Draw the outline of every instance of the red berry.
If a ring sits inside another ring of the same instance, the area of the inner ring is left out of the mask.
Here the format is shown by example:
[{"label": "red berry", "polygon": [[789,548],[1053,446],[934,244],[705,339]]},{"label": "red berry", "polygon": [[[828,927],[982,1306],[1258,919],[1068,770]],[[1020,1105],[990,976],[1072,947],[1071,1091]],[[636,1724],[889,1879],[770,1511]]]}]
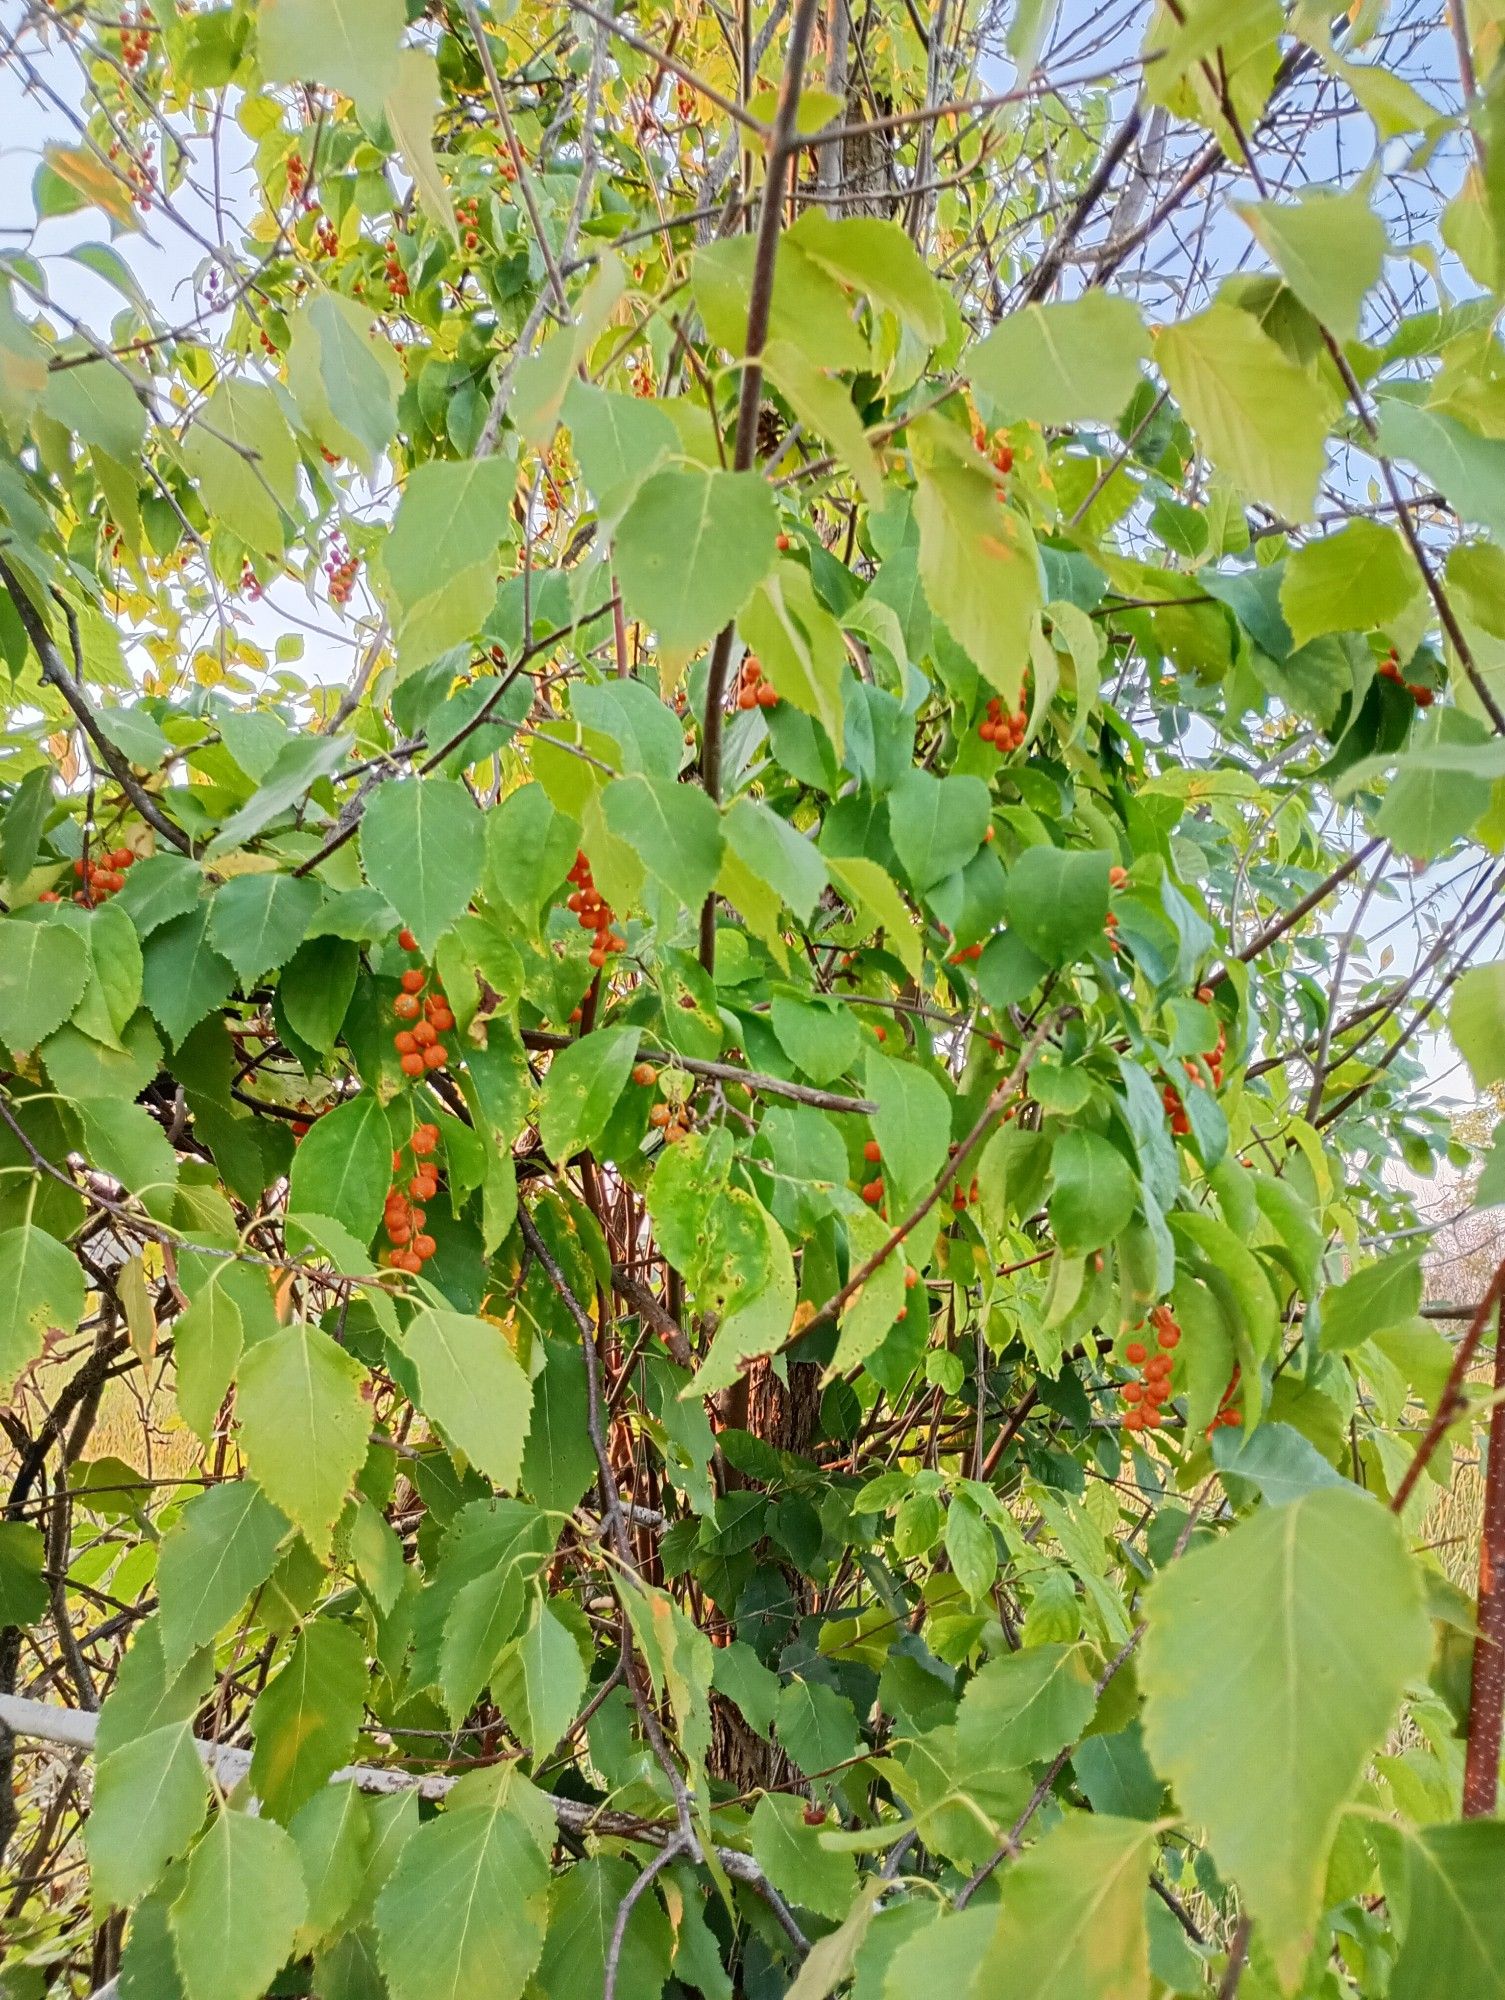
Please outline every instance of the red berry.
[{"label": "red berry", "polygon": [[398,934],[398,942],[402,949],[411,952],[418,950],[418,944],[416,938],[410,929],[404,928]]},{"label": "red berry", "polygon": [[878,1141],[871,1139],[866,1142],[864,1149],[864,1159],[871,1164],[876,1164],[881,1158],[881,1151]]},{"label": "red berry", "polygon": [[414,995],[421,993],[426,983],[426,974],[420,968],[408,968],[401,975],[400,984],[405,993]]}]

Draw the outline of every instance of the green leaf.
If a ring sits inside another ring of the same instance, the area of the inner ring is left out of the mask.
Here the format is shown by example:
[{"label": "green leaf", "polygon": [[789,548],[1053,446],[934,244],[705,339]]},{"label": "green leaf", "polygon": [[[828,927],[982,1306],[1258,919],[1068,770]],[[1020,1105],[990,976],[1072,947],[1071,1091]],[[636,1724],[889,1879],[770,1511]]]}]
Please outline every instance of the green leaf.
[{"label": "green leaf", "polygon": [[298,458],[296,445],[276,393],[266,385],[234,378],[222,382],[191,426],[183,442],[184,457],[209,518],[222,522],[254,552],[280,555],[286,540],[283,516],[297,513]]},{"label": "green leaf", "polygon": [[212,905],[208,901],[154,930],[143,949],[143,999],[175,1047],[180,1046],[199,1021],[228,998],[234,984],[234,970],[211,943],[209,933]]},{"label": "green leaf", "polygon": [[1263,1422],[1252,1433],[1216,1431],[1212,1440],[1213,1458],[1220,1472],[1230,1478],[1248,1481],[1271,1505],[1283,1505],[1321,1486],[1342,1485],[1343,1479],[1305,1436],[1281,1422]]},{"label": "green leaf", "polygon": [[895,313],[929,346],[940,344],[949,325],[945,291],[903,228],[894,221],[857,216],[830,217],[823,208],[808,207],[785,236],[784,243],[795,247],[801,256],[843,284],[865,292],[875,304]]},{"label": "green leaf", "polygon": [[223,1808],[189,1860],[182,1890],[168,1913],[186,2000],[259,2000],[292,1950],[295,1934],[307,1915],[307,1901],[297,1849],[286,1832],[270,1820]]},{"label": "green leaf", "polygon": [[1505,1906],[1498,1892],[1505,1864],[1505,1823],[1477,1818],[1467,1823],[1431,1825],[1416,1831],[1403,1827],[1408,1911],[1402,1947],[1387,1989],[1393,2000],[1505,2000]]},{"label": "green leaf", "polygon": [[855,1860],[850,1854],[832,1853],[821,1847],[818,1829],[805,1823],[806,1800],[795,1796],[765,1792],[754,1810],[749,1830],[753,1855],[774,1887],[793,1904],[834,1920],[846,1914],[857,1888]]},{"label": "green leaf", "polygon": [[1304,306],[1342,340],[1357,337],[1364,298],[1380,278],[1389,246],[1385,229],[1361,188],[1340,194],[1312,188],[1293,204],[1267,202],[1233,204]]},{"label": "green leaf", "polygon": [[1404,612],[1420,590],[1420,579],[1399,532],[1388,524],[1356,519],[1329,536],[1303,545],[1288,558],[1281,577],[1280,602],[1296,648],[1330,632],[1365,631],[1386,625]]},{"label": "green leaf", "polygon": [[[26,774],[9,799],[0,818],[0,864],[6,877],[13,886],[21,884],[36,864],[42,835],[53,802],[52,773],[48,765],[41,765]],[[0,304],[0,338],[4,337],[4,307]]]},{"label": "green leaf", "polygon": [[1097,1701],[1082,1647],[1051,1643],[1030,1646],[986,1663],[969,1682],[957,1714],[958,1746],[964,1758],[990,1768],[1020,1767],[1047,1760],[1083,1734]]},{"label": "green leaf", "polygon": [[914,887],[923,893],[964,866],[980,849],[988,824],[992,798],[980,778],[968,776],[937,777],[926,769],[914,768],[904,772],[888,794],[889,827],[896,855]]},{"label": "green leaf", "polygon": [[603,814],[609,830],[633,850],[650,876],[678,905],[697,912],[714,883],[720,868],[724,842],[718,809],[704,791],[666,778],[635,775],[612,780],[600,797]]},{"label": "green leaf", "polygon": [[301,1952],[335,1934],[352,1908],[365,1882],[375,1830],[366,1800],[353,1782],[322,1785],[295,1816],[287,1829],[297,1848],[308,1897],[308,1912],[294,1948]]},{"label": "green leaf", "polygon": [[1456,983],[1447,1019],[1451,1036],[1468,1065],[1476,1087],[1483,1093],[1505,1077],[1505,960],[1467,969]]},{"label": "green leaf", "polygon": [[42,400],[45,413],[83,443],[96,447],[123,465],[130,465],[140,453],[149,419],[141,397],[124,369],[92,360],[87,364],[49,373]]},{"label": "green leaf", "polygon": [[[605,1964],[619,1909],[638,1876],[632,1862],[621,1856],[593,1855],[558,1874],[550,1888],[547,1939],[530,1991],[540,1996],[594,1996],[604,1992]],[[671,1930],[657,1897],[651,1891],[636,1900],[624,1934],[617,1963],[618,2000],[658,2000],[670,1972]]]},{"label": "green leaf", "polygon": [[210,941],[233,968],[243,988],[253,986],[266,972],[282,967],[297,949],[323,897],[318,883],[278,873],[255,873],[235,876],[221,885],[211,902]]},{"label": "green leaf", "polygon": [[678,432],[661,405],[641,397],[602,390],[577,377],[570,378],[562,409],[588,486],[604,516],[614,523],[633,492],[678,448]]},{"label": "green leaf", "polygon": [[1505,440],[1483,437],[1446,413],[1384,396],[1378,401],[1381,449],[1389,456],[1408,460],[1442,493],[1465,522],[1481,526],[1497,536],[1505,535]]},{"label": "green leaf", "polygon": [[207,1445],[210,1441],[219,1412],[239,1361],[244,1341],[244,1324],[238,1305],[227,1287],[212,1281],[200,1291],[173,1326],[177,1400],[179,1412],[192,1431]]},{"label": "green leaf", "polygon": [[365,1648],[357,1629],[325,1617],[305,1625],[286,1664],[258,1697],[251,1714],[254,1747],[250,1773],[253,1788],[271,1816],[286,1822],[348,1760],[357,1741],[368,1683]]},{"label": "green leaf", "polygon": [[[291,336],[287,362],[288,382],[306,422],[323,446],[353,460],[368,476],[395,433],[398,400],[403,384],[402,368],[387,338],[371,331],[371,314],[357,301],[332,292],[318,292],[290,318]],[[378,0],[379,5],[390,9],[401,0]],[[296,0],[296,4],[309,8],[312,0]]]},{"label": "green leaf", "polygon": [[0,1522],[0,1626],[19,1626],[32,1623],[45,1615],[50,1601],[48,1588],[43,1575],[45,1547],[40,1529],[29,1522]]},{"label": "green leaf", "polygon": [[196,864],[175,853],[163,852],[140,859],[127,874],[125,886],[114,899],[114,905],[129,915],[142,939],[167,922],[191,912],[199,901],[204,884],[203,873]]},{"label": "green leaf", "polygon": [[846,680],[846,652],[840,626],[816,596],[809,574],[797,564],[782,562],[745,604],[738,620],[738,631],[779,696],[821,724],[839,756],[844,743],[844,688]]},{"label": "green leaf", "polygon": [[201,1705],[213,1678],[212,1654],[206,1649],[199,1652],[179,1671],[170,1672],[163,1652],[162,1619],[155,1615],[139,1624],[99,1714],[95,1750],[101,1760],[138,1738],[173,1722],[190,1722]]},{"label": "green leaf", "polygon": [[269,82],[283,83],[319,82],[359,102],[365,110],[376,111],[398,83],[398,49],[406,22],[401,0],[263,0],[257,22],[262,71]]},{"label": "green leaf", "polygon": [[179,1519],[163,1538],[158,1571],[163,1656],[169,1672],[176,1675],[199,1648],[208,1645],[270,1574],[289,1523],[253,1480],[243,1479],[216,1486],[188,1500]]},{"label": "green leaf", "polygon": [[81,936],[58,923],[0,921],[0,1037],[14,1053],[32,1050],[67,1020],[83,996],[89,973],[89,956]]},{"label": "green leaf", "polygon": [[98,1764],[92,1803],[85,1830],[94,1891],[102,1904],[122,1908],[134,1902],[154,1886],[168,1862],[186,1848],[202,1824],[209,1796],[208,1778],[188,1721],[160,1727],[113,1751]]},{"label": "green leaf", "polygon": [[384,107],[387,122],[425,210],[434,222],[453,238],[456,226],[447,189],[435,156],[433,136],[439,121],[441,99],[437,62],[428,49],[404,48],[398,52],[395,84],[389,87]]},{"label": "green leaf", "polygon": [[485,1788],[457,1787],[444,1813],[425,1824],[406,1842],[375,1908],[381,1966],[395,2000],[518,2000],[543,1952],[550,1883],[549,1854],[555,1831],[552,1810],[515,1774],[485,1774]]},{"label": "green leaf", "polygon": [[[203,858],[209,862],[246,844],[280,816],[302,801],[316,780],[337,770],[344,762],[351,746],[351,738],[325,735],[295,736],[283,745],[263,775],[250,801],[228,820],[204,850]],[[138,864],[121,896],[130,898],[133,878],[139,876],[146,864]]]},{"label": "green leaf", "polygon": [[547,1758],[576,1717],[586,1692],[587,1672],[574,1636],[545,1600],[540,1599],[528,1627],[508,1650],[508,1655],[493,1676],[493,1696],[520,1742],[531,1751],[535,1770]]},{"label": "green leaf", "polygon": [[360,952],[357,943],[333,936],[315,936],[307,938],[284,968],[277,987],[281,1009],[291,1030],[320,1055],[331,1053],[348,1013],[360,969]]},{"label": "green leaf", "polygon": [[1351,1350],[1370,1336],[1410,1322],[1419,1310],[1424,1285],[1420,1255],[1400,1251],[1357,1269],[1347,1280],[1323,1293],[1320,1302],[1320,1347],[1325,1353]]},{"label": "green leaf", "polygon": [[452,647],[468,642],[479,630],[496,600],[497,547],[510,528],[510,505],[516,484],[516,469],[507,459],[495,457],[462,461],[430,461],[417,465],[408,476],[382,555],[393,611],[394,638],[404,674],[430,662]]},{"label": "green leaf", "polygon": [[1157,1829],[1152,1822],[1073,1813],[1003,1872],[995,1933],[979,1957],[975,1990],[994,2000],[1127,2000],[1150,1991],[1146,1923],[1146,1883],[1156,1852]]},{"label": "green leaf", "polygon": [[0,1393],[8,1392],[17,1375],[41,1352],[47,1333],[55,1327],[71,1335],[84,1315],[86,1294],[83,1272],[73,1255],[54,1237],[28,1222],[0,1233]]},{"label": "green leaf", "polygon": [[1102,850],[1070,851],[1044,845],[1027,847],[1008,869],[1005,885],[1005,910],[1011,931],[1040,959],[1051,965],[1062,965],[1082,955],[1103,938],[1108,905],[1110,855]]},{"label": "green leaf", "polygon": [[955,429],[936,416],[925,416],[909,427],[919,481],[914,502],[919,532],[920,573],[929,605],[986,679],[1010,705],[1018,703],[1036,619],[1044,598],[1039,555],[1028,522],[1006,502],[994,475]]},{"label": "green leaf", "polygon": [[1400,1524],[1371,1497],[1346,1487],[1319,1489],[1282,1507],[1262,1509],[1213,1545],[1194,1550],[1158,1574],[1146,1598],[1148,1629],[1140,1660],[1146,1746],[1157,1771],[1168,1778],[1187,1817],[1205,1826],[1213,1857],[1262,1930],[1283,1982],[1293,1984],[1313,1940],[1327,1860],[1342,1808],[1389,1729],[1406,1682],[1425,1673],[1431,1652],[1431,1627]]},{"label": "green leaf", "polygon": [[972,350],[967,362],[975,384],[987,394],[1002,422],[1026,420],[1053,428],[1087,420],[1110,424],[1120,415],[1137,385],[1149,348],[1140,313],[1129,299],[1095,289],[1074,300],[1045,306],[1029,305],[1008,315]]},{"label": "green leaf", "polygon": [[518,1486],[531,1409],[530,1385],[498,1325],[456,1312],[424,1308],[415,1315],[406,1333],[404,1345],[417,1370],[420,1406],[445,1434],[498,1489],[510,1490]]},{"label": "green leaf", "polygon": [[485,825],[466,787],[456,780],[431,777],[384,784],[374,795],[360,824],[361,859],[368,881],[384,895],[404,924],[414,932],[423,955],[430,956],[442,932],[465,911],[479,886],[485,855]]},{"label": "green leaf", "polygon": [[290,1170],[288,1204],[289,1214],[324,1215],[343,1225],[362,1245],[368,1245],[380,1222],[385,1198],[392,1181],[392,1136],[386,1112],[374,1092],[367,1091],[321,1116],[297,1146]]},{"label": "green leaf", "polygon": [[617,1028],[594,1031],[554,1054],[541,1096],[539,1127],[545,1149],[552,1159],[562,1164],[577,1154],[590,1149],[599,1139],[624,1088],[636,1059],[640,1036],[636,1029]]},{"label": "green leaf", "polygon": [[333,1528],[366,1454],[371,1419],[359,1392],[364,1375],[359,1363],[318,1328],[301,1321],[257,1343],[241,1363],[236,1405],[242,1442],[253,1474],[270,1499],[298,1527],[316,1556],[327,1562],[331,1551]]},{"label": "green leaf", "polygon": [[1221,302],[1198,315],[1165,328],[1156,340],[1156,358],[1203,451],[1242,491],[1274,508],[1285,519],[1297,523],[1310,518],[1324,465],[1329,403],[1317,380],[1293,364],[1250,314]]},{"label": "green leaf", "polygon": [[728,850],[777,894],[782,902],[802,923],[807,923],[828,878],[818,848],[763,802],[741,797],[728,808],[722,821]]},{"label": "green leaf", "polygon": [[178,1183],[178,1161],[173,1146],[161,1126],[142,1105],[100,1097],[87,1100],[77,1105],[85,1152],[91,1163],[122,1183],[129,1190],[143,1196],[170,1190]]},{"label": "green leaf", "polygon": [[782,1687],[777,1700],[774,1727],[777,1740],[800,1771],[809,1778],[833,1769],[858,1753],[861,1746],[852,1705],[824,1683],[795,1678]]},{"label": "green leaf", "polygon": [[653,627],[664,652],[683,656],[706,644],[741,611],[756,586],[773,568],[779,516],[765,480],[755,474],[683,468],[660,471],[644,483],[621,518],[615,541],[618,574],[627,615]]},{"label": "green leaf", "polygon": [[968,1493],[954,1493],[946,1513],[944,1544],[948,1558],[958,1581],[974,1605],[981,1605],[992,1588],[998,1572],[998,1552],[992,1531]]},{"label": "green leaf", "polygon": [[1049,1203],[1050,1228],[1060,1251],[1066,1256],[1083,1256],[1111,1241],[1127,1224],[1135,1207],[1138,1190],[1133,1174],[1118,1149],[1106,1139],[1079,1126],[1071,1126],[1058,1137],[1052,1155],[1053,1187]]},{"label": "green leaf", "polygon": [[864,1057],[864,1093],[877,1107],[871,1119],[872,1133],[880,1148],[882,1175],[889,1193],[890,1212],[903,1213],[932,1185],[944,1166],[951,1132],[951,1104],[946,1092],[935,1076],[914,1062],[897,1060],[871,1048]]},{"label": "green leaf", "polygon": [[769,1010],[770,1023],[784,1055],[806,1076],[818,1084],[830,1084],[852,1068],[861,1050],[860,1033],[854,1013],[839,1000],[810,1000],[776,993]]}]

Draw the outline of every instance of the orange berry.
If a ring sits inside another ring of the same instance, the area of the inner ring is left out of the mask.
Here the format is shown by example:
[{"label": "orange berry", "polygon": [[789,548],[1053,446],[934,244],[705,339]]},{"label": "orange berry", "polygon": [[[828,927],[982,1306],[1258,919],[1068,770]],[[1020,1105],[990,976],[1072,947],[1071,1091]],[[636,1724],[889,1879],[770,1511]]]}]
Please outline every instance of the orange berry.
[{"label": "orange berry", "polygon": [[416,1077],[423,1074],[425,1066],[424,1054],[415,1050],[403,1055],[400,1060],[400,1065],[404,1073],[411,1077]]},{"label": "orange berry", "polygon": [[408,994],[416,994],[421,993],[426,983],[426,974],[420,968],[408,968],[401,973],[400,983],[403,991]]},{"label": "orange berry", "polygon": [[425,1069],[439,1070],[447,1066],[447,1051],[443,1044],[437,1042],[423,1049],[421,1060]]},{"label": "orange berry", "polygon": [[1145,1385],[1138,1381],[1130,1381],[1122,1387],[1121,1393],[1124,1400],[1131,1405],[1139,1403],[1144,1397],[1146,1392]]},{"label": "orange berry", "polygon": [[883,1200],[883,1183],[880,1177],[875,1179],[863,1185],[861,1192],[861,1197],[865,1203],[875,1206]]},{"label": "orange berry", "polygon": [[640,1086],[649,1086],[657,1081],[657,1072],[650,1063],[640,1061],[633,1069],[631,1076],[632,1082]]},{"label": "orange berry", "polygon": [[874,1139],[869,1139],[864,1145],[864,1159],[871,1164],[877,1163],[881,1158],[881,1149],[878,1142]]},{"label": "orange berry", "polygon": [[416,938],[410,929],[404,928],[398,933],[398,942],[402,949],[411,952],[418,950],[418,944]]},{"label": "orange berry", "polygon": [[664,1137],[666,1142],[671,1144],[681,1142],[686,1135],[686,1128],[677,1122],[671,1120],[664,1129]]},{"label": "orange berry", "polygon": [[421,1020],[416,1024],[411,1033],[414,1045],[421,1050],[432,1045],[437,1040],[437,1031],[431,1021]]},{"label": "orange berry", "polygon": [[1137,1365],[1141,1364],[1147,1359],[1147,1350],[1144,1343],[1136,1341],[1129,1344],[1125,1350],[1126,1359],[1131,1363]]},{"label": "orange berry", "polygon": [[656,1127],[664,1127],[670,1122],[671,1114],[669,1105],[659,1102],[651,1106],[648,1115],[650,1124]]},{"label": "orange berry", "polygon": [[920,1275],[915,1267],[907,1264],[905,1268],[904,1281],[907,1289],[913,1289],[919,1282]]},{"label": "orange berry", "polygon": [[1172,1350],[1180,1343],[1181,1333],[1179,1327],[1173,1324],[1161,1327],[1157,1334],[1158,1345],[1164,1350]]},{"label": "orange berry", "polygon": [[776,537],[776,550],[781,553],[787,552],[791,546],[791,540],[788,534],[781,532]]},{"label": "orange berry", "polygon": [[393,1013],[398,1019],[417,1021],[421,1010],[419,1002],[415,995],[404,992],[397,996],[393,1004]]},{"label": "orange berry", "polygon": [[400,1030],[394,1035],[393,1040],[394,1047],[400,1055],[405,1055],[413,1052],[418,1047],[415,1032],[407,1030]]},{"label": "orange berry", "polygon": [[426,1261],[435,1255],[437,1246],[435,1240],[431,1235],[424,1234],[416,1237],[413,1243],[413,1251],[421,1261]]},{"label": "orange berry", "polygon": [[1123,887],[1128,882],[1128,873],[1126,869],[1118,864],[1111,868],[1109,877],[1110,887],[1115,889]]}]

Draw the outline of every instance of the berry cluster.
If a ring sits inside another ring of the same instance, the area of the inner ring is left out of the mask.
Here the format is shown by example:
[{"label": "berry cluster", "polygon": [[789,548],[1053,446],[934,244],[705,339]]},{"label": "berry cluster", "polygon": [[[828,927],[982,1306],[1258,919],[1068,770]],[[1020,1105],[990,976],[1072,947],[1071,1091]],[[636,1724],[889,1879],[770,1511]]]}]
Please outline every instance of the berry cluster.
[{"label": "berry cluster", "polygon": [[959,1181],[954,1185],[951,1198],[951,1205],[954,1213],[961,1214],[970,1205],[976,1204],[979,1199],[979,1180],[974,1176],[966,1189]]},{"label": "berry cluster", "polygon": [[1173,1084],[1167,1083],[1162,1090],[1162,1104],[1170,1120],[1171,1130],[1175,1136],[1187,1136],[1191,1130],[1190,1120],[1178,1090]]},{"label": "berry cluster", "polygon": [[1221,1397],[1218,1409],[1205,1434],[1210,1438],[1214,1430],[1224,1427],[1239,1427],[1242,1423],[1242,1412],[1233,1401],[1238,1391],[1240,1379],[1240,1367],[1235,1364],[1230,1380]]},{"label": "berry cluster", "polygon": [[338,532],[331,537],[327,555],[323,567],[328,582],[329,596],[332,604],[343,608],[351,598],[359,571],[359,559],[351,554],[342,535]]},{"label": "berry cluster", "polygon": [[316,255],[332,258],[338,254],[340,246],[339,229],[329,217],[323,216],[315,228],[314,247]]},{"label": "berry cluster", "polygon": [[1173,1352],[1181,1340],[1181,1329],[1170,1307],[1160,1304],[1148,1316],[1156,1337],[1156,1352],[1150,1352],[1144,1340],[1136,1337],[1126,1345],[1125,1360],[1140,1373],[1124,1384],[1121,1393],[1127,1408],[1123,1421],[1124,1428],[1131,1432],[1158,1429],[1162,1421],[1161,1406],[1172,1399]]},{"label": "berry cluster", "polygon": [[[884,1198],[884,1183],[880,1174],[863,1184],[860,1191],[862,1200],[871,1206],[877,1207]],[[864,1160],[871,1166],[878,1166],[881,1162],[881,1151],[878,1141],[869,1138],[864,1147]]]},{"label": "berry cluster", "polygon": [[955,965],[980,959],[984,948],[982,942],[974,942],[969,945],[960,947],[948,957],[947,963]]},{"label": "berry cluster", "polygon": [[633,394],[640,398],[651,398],[654,393],[654,381],[650,357],[644,356],[636,365],[632,374]]},{"label": "berry cluster", "polygon": [[1431,706],[1435,698],[1435,691],[1424,683],[1407,683],[1400,667],[1397,650],[1391,646],[1378,670],[1379,675],[1403,687],[1417,707],[1424,708]]},{"label": "berry cluster", "polygon": [[122,15],[119,22],[121,38],[121,57],[127,70],[134,73],[145,63],[150,50],[151,33],[149,28],[132,22],[128,16]]},{"label": "berry cluster", "polygon": [[754,655],[749,655],[744,659],[740,672],[736,704],[739,710],[749,710],[755,707],[770,708],[778,705],[779,697],[773,686],[764,679],[761,665]]},{"label": "berry cluster", "polygon": [[463,247],[467,253],[476,251],[480,245],[480,201],[478,195],[460,199],[456,205],[457,220],[462,233]]},{"label": "berry cluster", "polygon": [[271,357],[276,357],[279,352],[278,347],[264,327],[258,330],[258,341],[265,354]]},{"label": "berry cluster", "polygon": [[260,582],[249,559],[243,559],[240,580],[240,591],[251,602],[258,602],[263,594]]},{"label": "berry cluster", "polygon": [[590,964],[598,970],[603,967],[608,956],[625,950],[626,940],[612,929],[614,918],[612,910],[595,888],[590,864],[583,851],[577,850],[576,858],[567,878],[573,886],[573,892],[567,900],[567,906],[576,916],[581,928],[595,933],[595,940],[588,955]]},{"label": "berry cluster", "polygon": [[682,121],[693,122],[696,110],[696,97],[693,89],[687,82],[680,80],[676,87],[676,108]]},{"label": "berry cluster", "polygon": [[[394,1015],[404,1024],[393,1037],[403,1074],[415,1079],[430,1070],[446,1069],[449,1053],[439,1037],[455,1027],[455,1018],[437,982],[424,998],[429,974],[419,965],[404,970],[400,979],[401,990],[393,1004]],[[417,951],[417,941],[406,928],[398,936],[403,949],[411,953]]]},{"label": "berry cluster", "polygon": [[287,188],[290,200],[295,204],[301,200],[307,188],[307,168],[300,152],[295,150],[289,157],[286,170]]},{"label": "berry cluster", "polygon": [[395,239],[387,238],[384,244],[384,276],[392,296],[397,299],[405,299],[409,293],[409,281],[399,259]]},{"label": "berry cluster", "polygon": [[[648,1114],[649,1125],[662,1132],[665,1143],[676,1144],[683,1140],[694,1121],[695,1113],[689,1098],[689,1080],[685,1072],[674,1071],[672,1093],[651,1105]],[[638,1062],[631,1074],[632,1083],[641,1087],[650,1087],[660,1082],[660,1074],[649,1062]]]},{"label": "berry cluster", "polygon": [[[418,1203],[432,1199],[438,1189],[437,1171],[430,1159],[438,1144],[439,1127],[426,1122],[416,1128],[408,1145],[414,1158],[414,1171],[404,1190],[395,1179],[384,1202],[384,1224],[389,1246],[381,1255],[381,1261],[390,1268],[417,1274],[436,1251],[435,1239],[425,1232],[426,1212]],[[401,1148],[392,1154],[394,1177],[403,1172],[403,1152]]]},{"label": "berry cluster", "polygon": [[[85,907],[95,907],[125,887],[126,872],[138,858],[130,848],[121,847],[111,851],[100,851],[88,859],[80,858],[72,863],[73,873],[81,886],[73,895],[74,902]],[[61,901],[56,892],[45,892],[38,900]]]},{"label": "berry cluster", "polygon": [[994,697],[989,700],[984,717],[978,725],[977,733],[983,741],[992,743],[1001,755],[1021,748],[1028,726],[1028,708],[1022,703],[1016,714],[1004,715],[1001,698]]}]

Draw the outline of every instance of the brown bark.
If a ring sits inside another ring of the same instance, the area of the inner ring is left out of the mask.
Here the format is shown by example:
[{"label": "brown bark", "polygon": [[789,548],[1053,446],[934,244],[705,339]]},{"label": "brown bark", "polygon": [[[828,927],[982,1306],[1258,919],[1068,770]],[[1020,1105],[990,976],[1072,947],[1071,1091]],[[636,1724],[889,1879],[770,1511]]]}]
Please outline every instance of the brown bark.
[{"label": "brown bark", "polygon": [[1497,1323],[1494,1376],[1495,1399],[1491,1412],[1481,1539],[1476,1632],[1469,1710],[1462,1810],[1465,1817],[1492,1816],[1496,1810],[1505,1698],[1505,1309],[1503,1305]]}]

